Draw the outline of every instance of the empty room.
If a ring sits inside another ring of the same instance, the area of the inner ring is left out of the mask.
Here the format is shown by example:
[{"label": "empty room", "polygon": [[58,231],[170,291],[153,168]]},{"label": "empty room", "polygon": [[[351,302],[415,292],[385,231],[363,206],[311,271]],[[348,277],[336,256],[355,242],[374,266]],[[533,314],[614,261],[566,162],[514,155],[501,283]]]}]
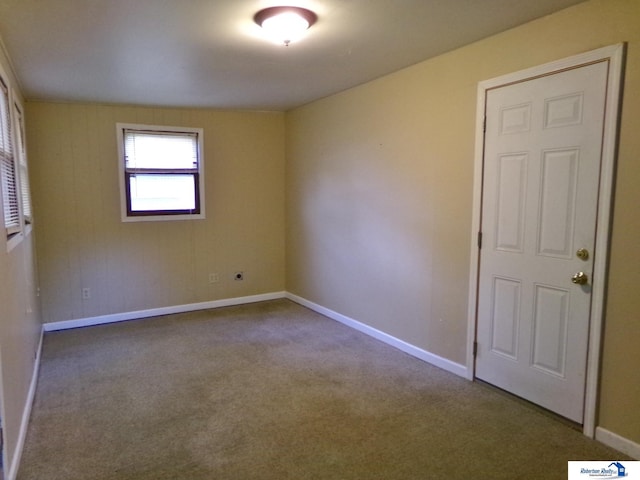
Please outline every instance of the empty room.
[{"label": "empty room", "polygon": [[580,478],[596,468],[640,479],[640,306],[640,189],[640,0],[302,0],[295,2],[244,0],[55,0],[7,0],[0,2],[0,184],[5,230],[0,247],[0,416],[3,479],[268,479]]}]

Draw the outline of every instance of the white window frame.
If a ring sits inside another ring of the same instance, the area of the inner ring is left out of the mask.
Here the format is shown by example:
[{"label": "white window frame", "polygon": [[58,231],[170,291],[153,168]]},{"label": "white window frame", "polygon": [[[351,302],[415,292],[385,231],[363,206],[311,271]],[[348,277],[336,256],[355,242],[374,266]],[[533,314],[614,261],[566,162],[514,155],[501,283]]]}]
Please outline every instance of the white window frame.
[{"label": "white window frame", "polygon": [[[188,220],[201,219],[205,219],[204,159],[203,150],[203,128],[180,127],[140,124],[116,123],[118,150],[119,180],[120,189],[121,217],[122,222],[159,221]],[[182,133],[191,135],[195,133],[197,137],[198,161],[198,183],[199,213],[185,214],[170,214],[172,213],[153,215],[129,215],[127,211],[127,193],[125,159],[125,130],[137,130],[158,133]]]},{"label": "white window frame", "polygon": [[[11,161],[13,162],[13,178],[15,185],[18,209],[18,225],[7,229],[4,223],[4,200],[2,201],[3,211],[3,228],[5,233],[7,253],[9,252],[19,244],[24,237],[25,225],[22,209],[22,204],[20,188],[20,175],[16,152],[16,148],[17,140],[15,130],[16,129],[14,107],[16,95],[11,85],[5,72],[0,65],[0,82],[2,82],[2,88],[6,90],[6,106],[7,110],[9,134],[9,140],[12,145]],[[0,182],[0,198],[4,199],[4,180]]]},{"label": "white window frame", "polygon": [[24,116],[24,108],[15,95],[12,103],[13,107],[14,159],[17,171],[17,179],[19,187],[19,196],[21,228],[27,236],[32,230],[33,218],[33,205],[30,184],[30,177],[29,173]]}]

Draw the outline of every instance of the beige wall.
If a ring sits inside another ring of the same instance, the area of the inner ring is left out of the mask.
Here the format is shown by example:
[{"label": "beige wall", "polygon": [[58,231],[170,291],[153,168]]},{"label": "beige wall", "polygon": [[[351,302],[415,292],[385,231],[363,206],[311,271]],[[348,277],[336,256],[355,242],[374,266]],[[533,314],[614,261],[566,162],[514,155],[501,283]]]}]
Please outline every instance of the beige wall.
[{"label": "beige wall", "polygon": [[612,241],[611,265],[607,303],[599,425],[640,444],[640,295],[636,294],[640,279],[640,214],[637,207],[640,203],[640,134],[640,3],[636,0],[593,0],[530,23],[342,93],[287,113],[287,290],[460,364],[465,362],[476,99],[477,82],[618,42],[629,42]]},{"label": "beige wall", "polygon": [[[177,109],[27,102],[27,134],[32,174],[34,209],[37,215],[38,261],[44,322],[53,322],[280,291],[284,290],[284,115],[280,113],[230,112],[192,109]],[[204,132],[206,220],[122,223],[120,216],[116,122],[202,127]],[[234,271],[245,271],[245,281],[233,281]],[[209,273],[218,273],[221,281],[209,285]],[[91,288],[91,299],[82,300],[82,288]]]},{"label": "beige wall", "polygon": [[[40,336],[40,315],[39,302],[36,295],[37,281],[33,232],[27,233],[17,245],[8,251],[6,238],[3,228],[0,237],[0,386],[2,393],[2,408],[1,413],[5,445],[5,473],[11,468],[15,468],[18,439],[35,363],[35,358]],[[0,48],[0,64],[17,98],[21,98],[7,58]]]}]

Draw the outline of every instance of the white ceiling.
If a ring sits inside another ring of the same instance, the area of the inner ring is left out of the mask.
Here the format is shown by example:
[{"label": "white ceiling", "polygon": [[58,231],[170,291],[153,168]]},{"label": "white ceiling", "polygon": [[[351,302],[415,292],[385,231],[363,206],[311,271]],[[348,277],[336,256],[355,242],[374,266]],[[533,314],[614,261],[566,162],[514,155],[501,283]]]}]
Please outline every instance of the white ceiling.
[{"label": "white ceiling", "polygon": [[[20,81],[23,94],[29,99],[36,99],[171,106],[189,106],[273,110],[286,110],[329,95],[578,3],[584,0],[300,0],[296,2],[271,0],[0,0],[0,33]],[[302,40],[288,47],[271,44],[260,36],[260,29],[252,20],[256,11],[269,6],[295,4],[317,12],[318,20]]]}]

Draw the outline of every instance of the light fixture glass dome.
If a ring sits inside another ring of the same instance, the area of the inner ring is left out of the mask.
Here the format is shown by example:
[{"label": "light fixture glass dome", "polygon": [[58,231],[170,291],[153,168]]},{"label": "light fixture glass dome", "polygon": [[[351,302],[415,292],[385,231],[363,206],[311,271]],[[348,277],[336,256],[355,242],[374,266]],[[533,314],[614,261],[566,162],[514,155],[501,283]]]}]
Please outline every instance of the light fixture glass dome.
[{"label": "light fixture glass dome", "polygon": [[298,7],[271,7],[259,11],[254,17],[254,21],[263,28],[266,34],[276,42],[286,45],[301,38],[305,31],[316,21],[317,17],[315,13],[309,10]]}]

